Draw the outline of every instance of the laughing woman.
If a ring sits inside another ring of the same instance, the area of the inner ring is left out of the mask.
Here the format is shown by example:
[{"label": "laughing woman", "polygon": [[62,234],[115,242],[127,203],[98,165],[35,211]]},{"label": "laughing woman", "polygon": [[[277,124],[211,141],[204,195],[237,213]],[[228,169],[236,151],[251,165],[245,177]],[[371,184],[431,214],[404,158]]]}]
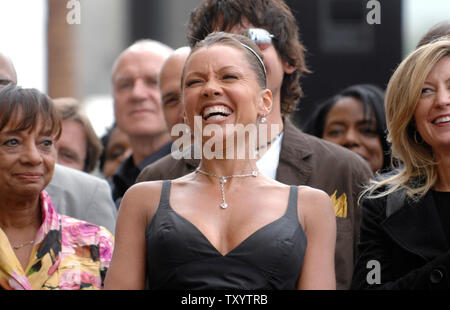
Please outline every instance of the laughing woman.
[{"label": "laughing woman", "polygon": [[[112,289],[143,289],[147,280],[149,289],[335,289],[334,254],[336,234],[335,216],[330,198],[324,192],[304,186],[288,186],[268,178],[259,173],[251,151],[247,147],[245,159],[239,159],[223,156],[227,159],[211,158],[204,153],[199,168],[194,172],[176,180],[139,183],[128,190],[120,206],[116,234],[116,247],[104,287]],[[193,48],[186,62],[182,77],[182,93],[187,123],[193,131],[194,119],[201,119],[201,130],[210,125],[221,128],[222,136],[217,131],[214,139],[221,139],[225,146],[228,137],[238,134],[230,128],[239,124],[245,126],[259,123],[270,111],[272,103],[271,91],[266,88],[266,74],[260,50],[250,39],[237,35],[222,33],[212,33]],[[235,146],[225,150],[236,149],[237,143],[252,144],[248,135],[244,141],[235,140]],[[206,138],[200,138],[204,150]]]},{"label": "laughing woman", "polygon": [[113,237],[106,229],[71,217],[60,215],[56,212],[50,197],[45,190],[53,175],[56,158],[56,150],[54,145],[61,133],[61,119],[49,97],[34,89],[23,89],[17,86],[11,85],[0,88],[0,271],[0,289],[102,289],[103,279],[111,259],[113,244]]}]

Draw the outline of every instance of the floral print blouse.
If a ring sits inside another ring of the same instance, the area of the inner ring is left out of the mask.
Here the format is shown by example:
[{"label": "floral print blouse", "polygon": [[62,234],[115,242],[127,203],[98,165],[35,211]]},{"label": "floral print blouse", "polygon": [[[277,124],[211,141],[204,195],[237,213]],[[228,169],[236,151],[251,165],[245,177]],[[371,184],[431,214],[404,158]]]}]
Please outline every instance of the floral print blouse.
[{"label": "floral print blouse", "polygon": [[37,233],[27,268],[23,269],[13,250],[5,233],[0,228],[0,289],[11,289],[30,290],[47,289],[51,290],[56,289],[76,290],[81,289],[102,289],[105,276],[111,260],[114,243],[113,236],[106,228],[63,215],[59,215],[55,210],[48,194],[42,190],[40,197],[43,222]]}]

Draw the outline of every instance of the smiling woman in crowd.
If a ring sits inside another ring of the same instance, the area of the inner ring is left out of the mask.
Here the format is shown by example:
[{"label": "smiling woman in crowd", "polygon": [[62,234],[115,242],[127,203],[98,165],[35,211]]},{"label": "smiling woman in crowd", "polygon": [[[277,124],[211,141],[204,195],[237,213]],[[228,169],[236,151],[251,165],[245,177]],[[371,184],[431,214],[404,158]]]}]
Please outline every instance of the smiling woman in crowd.
[{"label": "smiling woman in crowd", "polygon": [[367,84],[359,84],[348,87],[317,106],[303,129],[307,133],[311,134],[347,148],[364,158],[374,173],[388,170],[390,166],[390,148],[386,140],[386,123],[384,105],[384,91],[375,85]]},{"label": "smiling woman in crowd", "polygon": [[[421,289],[450,289],[450,211],[449,207],[450,195],[450,36],[420,47],[409,55],[399,66],[389,81],[386,94],[386,115],[388,131],[388,140],[392,145],[392,153],[399,163],[393,171],[373,181],[362,201],[361,241],[359,247],[359,255],[353,277],[352,288]],[[377,277],[368,266],[373,262],[377,263],[379,272]]]},{"label": "smiling woman in crowd", "polygon": [[99,289],[103,287],[103,280],[111,258],[113,246],[113,237],[107,229],[71,217],[60,215],[55,211],[51,198],[44,189],[52,179],[56,158],[55,144],[61,133],[61,119],[49,97],[34,89],[23,89],[17,86],[10,85],[0,88],[0,273],[0,288],[7,289]]}]

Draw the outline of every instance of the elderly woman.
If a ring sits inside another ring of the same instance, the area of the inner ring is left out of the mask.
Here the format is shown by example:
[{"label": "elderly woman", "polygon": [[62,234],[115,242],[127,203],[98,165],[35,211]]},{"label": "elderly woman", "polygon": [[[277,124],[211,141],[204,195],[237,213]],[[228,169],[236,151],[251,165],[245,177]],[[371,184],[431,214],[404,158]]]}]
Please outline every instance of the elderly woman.
[{"label": "elderly woman", "polygon": [[[246,134],[245,139],[231,139],[235,142],[225,151],[235,150],[242,144],[248,145],[243,159],[237,159],[234,152],[212,157],[207,154],[210,136],[197,137],[202,145],[203,155],[199,168],[194,172],[175,180],[144,182],[134,185],[125,195],[119,210],[116,248],[104,288],[119,289],[143,289],[147,279],[149,289],[335,289],[334,256],[336,225],[332,202],[324,192],[305,186],[287,186],[258,173],[250,136]],[[182,76],[182,95],[187,123],[193,131],[195,125],[206,131],[208,126],[218,129],[213,138],[225,145],[230,137],[237,135],[239,126],[257,125],[271,110],[272,94],[266,87],[265,69],[259,48],[247,37],[219,32],[211,34],[193,48],[185,64]]]},{"label": "elderly woman", "polygon": [[388,139],[392,144],[392,152],[399,165],[394,171],[374,181],[363,198],[363,215],[361,225],[361,240],[359,248],[359,257],[354,271],[352,288],[421,289],[450,289],[450,281],[450,154],[450,37],[424,45],[411,53],[399,66],[391,78],[386,92],[386,107]]},{"label": "elderly woman", "polygon": [[58,214],[53,207],[51,199],[44,189],[52,178],[56,157],[55,143],[61,134],[61,120],[51,100],[45,95],[34,89],[24,89],[10,84],[0,89],[0,271],[0,288],[7,289],[99,289],[103,287],[103,279],[110,262],[113,245],[113,237],[105,228]]},{"label": "elderly woman", "polygon": [[346,88],[324,102],[317,106],[303,129],[306,132],[331,142],[345,147],[359,155],[366,161],[374,173],[389,170],[390,164],[390,148],[386,140],[386,122],[384,104],[384,91],[375,85],[367,84],[357,84]]}]

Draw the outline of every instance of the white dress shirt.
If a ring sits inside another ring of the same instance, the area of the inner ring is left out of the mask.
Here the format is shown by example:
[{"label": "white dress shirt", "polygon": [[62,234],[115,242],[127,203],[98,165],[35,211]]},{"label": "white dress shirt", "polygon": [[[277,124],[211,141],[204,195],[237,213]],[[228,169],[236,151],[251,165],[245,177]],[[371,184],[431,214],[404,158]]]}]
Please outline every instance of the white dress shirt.
[{"label": "white dress shirt", "polygon": [[256,164],[260,172],[264,175],[270,178],[275,180],[277,168],[278,168],[280,154],[282,141],[284,132],[282,132],[271,144],[269,148],[257,162]]}]

